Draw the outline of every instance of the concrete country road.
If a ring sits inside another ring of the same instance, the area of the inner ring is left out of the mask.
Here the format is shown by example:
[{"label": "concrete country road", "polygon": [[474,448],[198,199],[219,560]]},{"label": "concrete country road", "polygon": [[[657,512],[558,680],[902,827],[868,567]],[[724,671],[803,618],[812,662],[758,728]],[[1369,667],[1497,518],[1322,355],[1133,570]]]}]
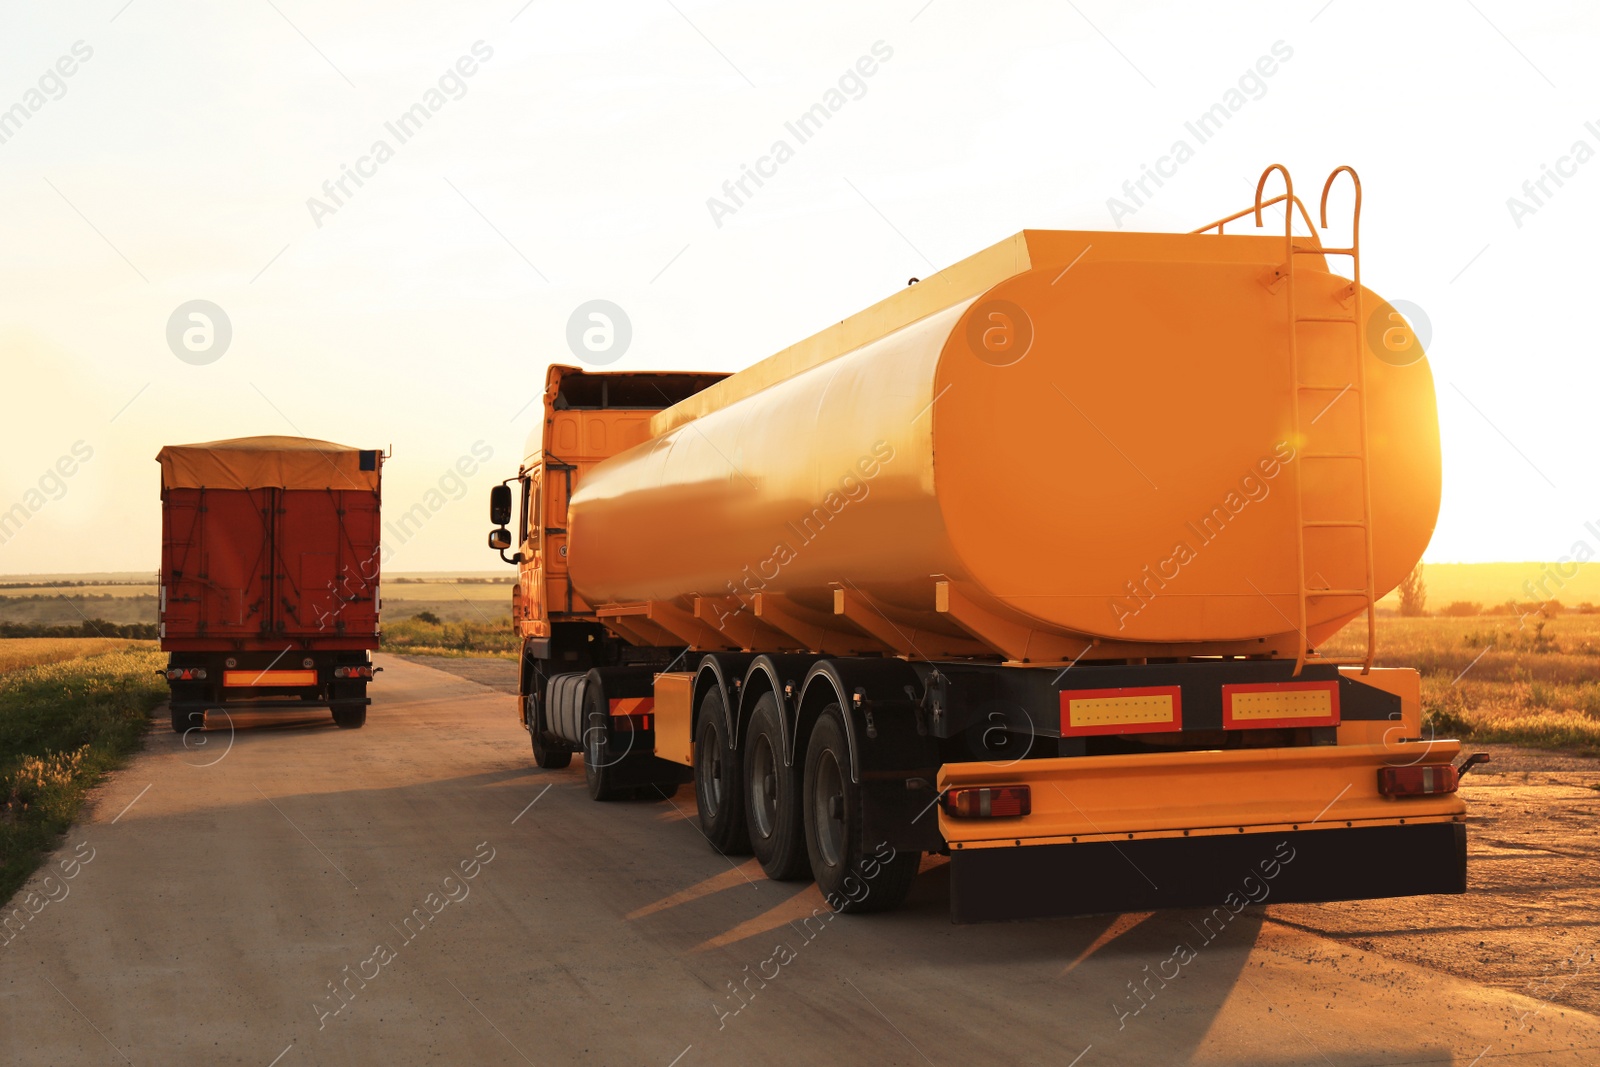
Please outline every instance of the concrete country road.
[{"label": "concrete country road", "polygon": [[487,1064],[604,1064],[689,1067],[699,1064],[1128,1065],[1594,1064],[1600,1061],[1600,1019],[1567,1007],[1399,962],[1269,920],[1254,907],[1207,927],[1203,911],[1097,917],[1013,925],[951,926],[943,861],[928,859],[906,908],[890,915],[830,918],[815,887],[765,881],[753,859],[717,855],[698,833],[690,788],[668,801],[597,804],[587,799],[580,763],[556,773],[535,770],[509,694],[387,655],[366,728],[341,732],[323,712],[213,718],[202,745],[156,726],[144,753],[107,783],[88,817],[14,901],[38,907],[0,952],[0,1061],[18,1064]]}]

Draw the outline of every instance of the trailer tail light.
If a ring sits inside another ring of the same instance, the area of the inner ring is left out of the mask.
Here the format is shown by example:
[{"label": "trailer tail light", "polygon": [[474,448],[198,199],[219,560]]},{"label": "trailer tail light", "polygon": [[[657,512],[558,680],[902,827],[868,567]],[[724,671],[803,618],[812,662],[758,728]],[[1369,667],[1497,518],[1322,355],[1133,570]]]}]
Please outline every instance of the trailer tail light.
[{"label": "trailer tail light", "polygon": [[1063,690],[1060,695],[1060,735],[1070,737],[1148,732],[1177,732],[1182,730],[1182,694],[1180,685],[1082,690]]},{"label": "trailer tail light", "polygon": [[961,818],[1001,818],[1026,816],[1031,813],[1031,788],[1027,785],[951,789],[943,797],[944,810],[951,816]]},{"label": "trailer tail light", "polygon": [[1339,686],[1338,680],[1222,685],[1224,729],[1317,727],[1337,726],[1340,721]]},{"label": "trailer tail light", "polygon": [[351,666],[349,667],[336,667],[333,672],[333,676],[340,679],[347,678],[372,678],[372,668],[367,666]]},{"label": "trailer tail light", "polygon": [[1459,776],[1455,767],[1445,764],[1388,768],[1381,768],[1378,772],[1378,788],[1381,795],[1394,797],[1428,796],[1453,793],[1458,789]]},{"label": "trailer tail light", "polygon": [[170,681],[206,680],[207,673],[204,668],[172,668],[165,672],[166,678]]}]

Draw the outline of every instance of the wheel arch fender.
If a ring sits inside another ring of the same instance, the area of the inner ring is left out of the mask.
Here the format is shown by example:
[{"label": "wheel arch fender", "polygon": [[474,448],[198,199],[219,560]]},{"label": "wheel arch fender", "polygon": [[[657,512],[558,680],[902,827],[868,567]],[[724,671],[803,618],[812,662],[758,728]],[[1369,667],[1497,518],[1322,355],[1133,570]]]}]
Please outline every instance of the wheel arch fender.
[{"label": "wheel arch fender", "polygon": [[724,711],[724,733],[731,749],[736,747],[736,709],[743,678],[751,656],[743,654],[723,653],[711,653],[703,656],[697,666],[691,699],[691,738],[697,738],[700,725],[700,709],[706,693],[714,690],[720,695]]},{"label": "wheel arch fender", "polygon": [[524,639],[522,646],[519,667],[518,692],[518,714],[525,729],[532,730],[531,712],[533,704],[543,701],[545,695],[541,692],[543,679],[528,639]]},{"label": "wheel arch fender", "polygon": [[816,722],[830,702],[840,705],[850,751],[852,781],[860,784],[863,772],[937,764],[937,744],[920,726],[916,706],[925,687],[920,670],[899,659],[818,659],[807,673],[797,705],[796,729],[792,744],[794,752],[802,751]]},{"label": "wheel arch fender", "polygon": [[757,703],[764,694],[771,693],[776,697],[783,730],[781,758],[785,765],[793,766],[798,751],[794,742],[803,686],[817,657],[800,654],[764,654],[756,657],[750,663],[741,690],[737,726],[741,738],[747,729]]}]

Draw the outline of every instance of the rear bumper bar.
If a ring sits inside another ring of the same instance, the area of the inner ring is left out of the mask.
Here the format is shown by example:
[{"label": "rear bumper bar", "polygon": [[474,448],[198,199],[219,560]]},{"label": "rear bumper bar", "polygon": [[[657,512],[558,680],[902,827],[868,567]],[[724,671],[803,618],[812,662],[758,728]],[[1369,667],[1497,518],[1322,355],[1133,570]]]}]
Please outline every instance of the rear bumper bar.
[{"label": "rear bumper bar", "polygon": [[179,700],[169,701],[171,710],[195,712],[211,710],[281,710],[326,707],[343,707],[370,706],[373,701],[370,697],[329,700],[305,701],[300,700],[262,699],[213,700],[209,701]]},{"label": "rear bumper bar", "polygon": [[951,855],[951,917],[958,923],[1019,920],[1182,907],[1220,907],[1233,914],[1249,904],[1326,901],[1466,892],[1466,833],[1462,822],[1437,822],[1415,825],[1391,825],[1192,837],[1171,837],[961,850]]},{"label": "rear bumper bar", "polygon": [[1029,785],[1032,792],[1032,814],[1018,819],[957,819],[940,810],[939,829],[954,850],[1010,846],[1014,838],[1036,846],[1107,840],[1269,833],[1324,825],[1440,821],[1465,815],[1465,804],[1455,793],[1399,800],[1380,794],[1378,773],[1384,767],[1451,764],[1459,752],[1459,741],[1444,740],[1409,744],[1373,744],[1179,752],[1021,760],[1004,763],[944,764],[937,780],[941,791],[964,787]]}]

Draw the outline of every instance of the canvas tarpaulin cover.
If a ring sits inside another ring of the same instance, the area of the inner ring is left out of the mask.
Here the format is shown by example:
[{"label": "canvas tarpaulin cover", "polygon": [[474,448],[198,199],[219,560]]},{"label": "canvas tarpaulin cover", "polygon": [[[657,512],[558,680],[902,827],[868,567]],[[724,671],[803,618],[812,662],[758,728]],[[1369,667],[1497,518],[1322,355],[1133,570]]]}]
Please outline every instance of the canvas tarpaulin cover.
[{"label": "canvas tarpaulin cover", "polygon": [[162,468],[162,488],[252,489],[259,488],[362,490],[377,490],[379,486],[378,453],[320,440],[283,436],[261,436],[186,445],[165,445],[156,457]]}]

